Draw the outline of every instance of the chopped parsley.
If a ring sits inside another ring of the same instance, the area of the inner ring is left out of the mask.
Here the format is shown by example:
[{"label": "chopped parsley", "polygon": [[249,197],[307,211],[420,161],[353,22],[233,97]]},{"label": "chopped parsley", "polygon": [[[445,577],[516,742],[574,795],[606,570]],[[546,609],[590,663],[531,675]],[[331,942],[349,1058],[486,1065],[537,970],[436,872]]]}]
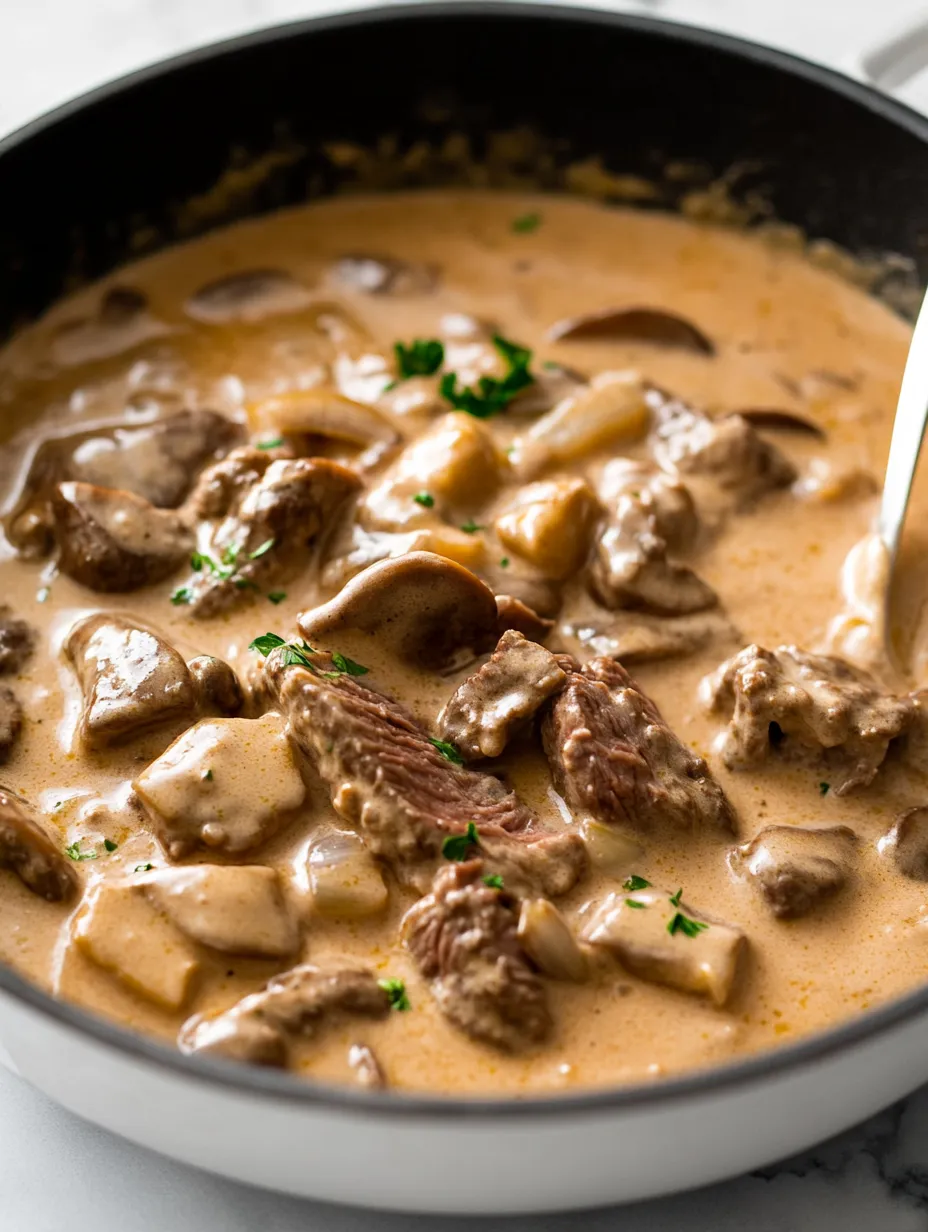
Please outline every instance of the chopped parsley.
[{"label": "chopped parsley", "polygon": [[465,834],[450,836],[444,839],[441,849],[443,857],[451,861],[461,862],[467,859],[471,847],[479,845],[479,836],[475,823],[469,822]]},{"label": "chopped parsley", "polygon": [[174,606],[188,604],[192,601],[193,594],[190,588],[186,587],[178,587],[172,593],[170,597],[170,601]]},{"label": "chopped parsley", "polygon": [[50,589],[48,586],[44,586],[36,593],[36,601],[40,603],[46,602],[50,594]]},{"label": "chopped parsley", "polygon": [[416,376],[430,376],[438,371],[444,360],[444,347],[441,341],[434,339],[416,339],[408,346],[400,342],[394,343],[394,352],[396,359],[399,382]]},{"label": "chopped parsley", "polygon": [[502,891],[504,887],[504,883],[502,875],[498,874],[490,874],[492,875],[487,875],[482,878],[484,884],[490,888]]},{"label": "chopped parsley", "polygon": [[284,444],[283,438],[279,436],[258,442],[256,447],[261,450],[268,450],[280,447]]},{"label": "chopped parsley", "polygon": [[499,562],[500,566],[504,568],[508,567],[510,563],[509,557],[502,557]]},{"label": "chopped parsley", "polygon": [[411,1010],[411,1004],[408,997],[404,980],[393,978],[385,978],[378,981],[379,987],[387,993],[391,1010],[406,1011]]},{"label": "chopped parsley", "polygon": [[820,795],[825,796],[829,792],[830,788],[830,784],[826,782],[819,782],[819,789]]},{"label": "chopped parsley", "polygon": [[364,675],[368,673],[370,669],[345,656],[339,652],[335,652],[332,656],[333,665],[339,673],[355,677]]},{"label": "chopped parsley", "polygon": [[429,737],[429,741],[446,760],[456,765],[463,765],[465,761],[454,744]]},{"label": "chopped parsley", "polygon": [[434,497],[426,491],[420,491],[413,496],[413,501],[418,504],[426,508],[432,508],[435,503]]},{"label": "chopped parsley", "polygon": [[700,932],[708,929],[709,925],[703,922],[691,919],[678,910],[667,924],[667,932],[674,936],[678,931],[690,938],[696,937]]},{"label": "chopped parsley", "polygon": [[249,647],[265,657],[278,649],[281,653],[282,666],[303,666],[319,677],[334,678],[342,675],[360,676],[368,673],[369,669],[337,651],[331,656],[335,671],[322,671],[308,656],[317,653],[315,648],[300,638],[289,642],[273,632],[268,632],[253,639]]},{"label": "chopped parsley", "polygon": [[105,850],[109,853],[116,851],[118,847],[117,843],[109,838],[105,838],[103,843]]},{"label": "chopped parsley", "polygon": [[475,533],[483,529],[483,526],[470,519],[460,526],[460,530],[466,533],[471,534]]},{"label": "chopped parsley", "polygon": [[202,774],[201,778],[205,781],[213,781],[214,776],[211,768],[207,768]]},{"label": "chopped parsley", "polygon": [[651,883],[638,875],[632,874],[623,882],[623,889],[629,892],[633,892],[645,889],[650,888]]},{"label": "chopped parsley", "polygon": [[644,909],[649,905],[645,903],[631,898],[626,898],[625,903],[629,908],[638,909]]},{"label": "chopped parsley", "polygon": [[526,234],[534,232],[539,226],[542,220],[542,216],[536,212],[532,212],[518,217],[513,220],[511,228],[514,233],[521,234]]},{"label": "chopped parsley", "polygon": [[679,907],[682,895],[682,886],[674,895],[670,896],[669,901],[675,908]]},{"label": "chopped parsley", "polygon": [[65,854],[72,860],[77,862],[97,859],[99,854],[95,851],[85,852],[80,851],[80,840],[76,840],[65,848]]},{"label": "chopped parsley", "polygon": [[455,372],[445,373],[440,384],[440,394],[457,410],[463,411],[481,419],[489,418],[506,409],[511,401],[523,390],[533,384],[535,379],[528,369],[533,352],[498,335],[492,337],[493,344],[508,365],[508,372],[502,380],[485,375],[479,378],[476,387],[469,386],[458,388],[458,378]]},{"label": "chopped parsley", "polygon": [[133,871],[136,873],[140,873],[150,871],[154,868],[154,865],[149,862],[147,863],[136,865]]},{"label": "chopped parsley", "polygon": [[267,596],[268,599],[272,604],[277,605],[284,601],[287,597],[287,592],[279,591],[269,592]]},{"label": "chopped parsley", "polygon": [[248,559],[255,560],[267,553],[275,544],[275,538],[271,537],[265,541],[255,550],[249,554]]}]

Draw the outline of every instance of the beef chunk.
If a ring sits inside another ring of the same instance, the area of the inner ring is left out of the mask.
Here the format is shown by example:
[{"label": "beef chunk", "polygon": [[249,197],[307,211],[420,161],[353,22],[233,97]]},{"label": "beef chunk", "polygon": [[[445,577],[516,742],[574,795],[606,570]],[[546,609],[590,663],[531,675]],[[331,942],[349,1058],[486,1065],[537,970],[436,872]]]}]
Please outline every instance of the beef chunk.
[{"label": "beef chunk", "polygon": [[917,881],[928,882],[928,806],[916,806],[905,811],[898,817],[889,831],[880,841],[878,845],[881,854],[890,858],[903,875]]},{"label": "beef chunk", "polygon": [[238,709],[242,694],[233,685],[234,675],[225,663],[207,670],[202,665],[207,656],[191,661],[196,667],[193,674],[178,652],[165,639],[131,615],[110,612],[90,615],[73,626],[64,643],[64,653],[74,669],[82,691],[83,705],[78,731],[82,743],[93,750],[131,738],[150,728],[192,717],[199,710],[213,711],[229,701]]},{"label": "beef chunk", "polygon": [[891,741],[908,731],[917,720],[917,708],[911,698],[898,698],[883,691],[872,676],[837,657],[812,654],[789,645],[773,651],[751,644],[723,664],[701,684],[701,697],[709,712],[731,717],[719,749],[726,765],[733,770],[759,764],[770,756],[815,762],[827,773],[832,789],[839,795],[870,784],[882,763]]},{"label": "beef chunk", "polygon": [[733,849],[728,859],[733,871],[752,880],[777,918],[790,919],[807,915],[845,886],[852,872],[857,836],[846,826],[817,829],[786,825],[764,827],[752,840]]},{"label": "beef chunk", "polygon": [[11,689],[5,685],[0,685],[0,763],[5,762],[21,733],[23,721],[23,712],[21,704]]},{"label": "beef chunk", "polygon": [[566,687],[553,703],[543,722],[543,740],[556,784],[570,806],[603,821],[617,823],[643,833],[665,826],[674,830],[733,829],[733,810],[704,760],[685,747],[666,724],[653,702],[637,687],[623,667],[611,658],[597,658],[571,672]]},{"label": "beef chunk", "polygon": [[[537,861],[540,877],[551,878],[550,853],[536,846],[536,840],[552,837],[537,829],[534,815],[498,778],[462,767],[445,757],[425,730],[401,705],[348,676],[320,674],[331,668],[331,660],[315,655],[312,669],[283,665],[279,651],[267,658],[266,674],[281,711],[289,720],[289,734],[329,786],[336,811],[361,832],[371,853],[389,863],[401,880],[421,888],[426,885],[445,838],[466,833],[469,823],[475,823],[483,841],[505,846],[508,838],[523,871]],[[558,877],[568,880],[582,872],[581,839],[567,835],[558,865]]]},{"label": "beef chunk", "polygon": [[655,388],[645,396],[653,416],[651,451],[659,466],[672,475],[685,475],[718,502],[733,508],[745,507],[769,491],[788,486],[796,477],[795,468],[776,447],[764,439],[746,419],[736,414],[713,419]]},{"label": "beef chunk", "polygon": [[185,1053],[204,1053],[260,1065],[282,1067],[287,1064],[290,1041],[315,1036],[327,1022],[347,1016],[358,1016],[381,1019],[390,1012],[389,996],[371,972],[361,969],[342,969],[326,972],[314,966],[302,965],[274,978],[261,991],[247,996],[227,1010],[213,1017],[196,1015],[184,1024],[178,1037],[178,1046]]},{"label": "beef chunk", "polygon": [[129,492],[70,481],[57,486],[51,498],[56,540],[59,545],[59,567],[61,571],[89,589],[103,593],[131,591],[163,579],[175,571],[194,546],[193,535],[183,518],[171,510],[161,510]]},{"label": "beef chunk", "polygon": [[431,892],[408,910],[401,927],[403,938],[443,1013],[468,1036],[508,1051],[517,1051],[546,1039],[552,1024],[542,982],[529,963],[517,935],[519,918],[516,900],[507,893],[488,886],[482,881],[484,866],[480,859],[444,867],[437,875]]},{"label": "beef chunk", "polygon": [[635,463],[618,460],[607,469],[608,490],[602,494],[611,511],[599,535],[589,571],[589,585],[594,596],[608,609],[635,608],[662,615],[677,615],[700,611],[716,605],[717,595],[689,566],[670,560],[669,553],[683,548],[696,537],[697,517],[691,497],[684,486]]},{"label": "beef chunk", "polygon": [[41,555],[51,550],[55,530],[49,499],[56,485],[69,480],[127,491],[160,508],[177,508],[185,498],[200,468],[230,448],[243,434],[240,426],[211,410],[187,410],[140,427],[117,426],[106,432],[84,432],[43,442],[33,458],[20,500],[9,521],[7,532],[12,543],[26,555]]},{"label": "beef chunk", "polygon": [[47,900],[56,902],[69,900],[76,891],[77,879],[67,860],[30,805],[23,798],[0,786],[0,868],[12,870],[30,890]]},{"label": "beef chunk", "polygon": [[491,658],[475,673],[462,683],[442,710],[438,722],[441,738],[454,744],[465,760],[499,757],[513,734],[531,720],[543,703],[563,686],[567,678],[553,654],[514,631],[508,631],[501,637]]},{"label": "beef chunk", "polygon": [[34,629],[25,621],[14,616],[8,605],[0,605],[0,674],[18,672],[34,651],[36,637]]},{"label": "beef chunk", "polygon": [[288,581],[306,565],[317,542],[330,527],[340,508],[361,485],[354,471],[323,458],[293,459],[270,459],[263,451],[242,449],[204,473],[191,499],[191,507],[199,516],[220,519],[212,532],[210,553],[194,559],[195,571],[182,590],[195,617],[209,618],[253,600],[259,591]]}]

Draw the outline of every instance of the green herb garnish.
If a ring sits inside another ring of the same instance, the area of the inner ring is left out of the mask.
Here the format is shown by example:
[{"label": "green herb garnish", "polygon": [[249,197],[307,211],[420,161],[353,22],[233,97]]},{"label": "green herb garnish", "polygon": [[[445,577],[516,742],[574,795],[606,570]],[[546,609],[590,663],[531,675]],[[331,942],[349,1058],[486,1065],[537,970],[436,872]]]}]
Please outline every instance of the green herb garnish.
[{"label": "green herb garnish", "polygon": [[438,740],[430,737],[429,741],[446,760],[457,765],[464,765],[464,760],[455,745],[451,743]]},{"label": "green herb garnish", "polygon": [[542,216],[538,213],[528,213],[513,220],[511,230],[518,234],[525,234],[533,232],[538,228],[542,220]]},{"label": "green herb garnish", "polygon": [[679,907],[682,895],[682,886],[676,893],[669,898],[669,902],[675,907]]},{"label": "green herb garnish", "polygon": [[644,909],[649,905],[645,903],[631,898],[626,898],[625,903],[629,908],[638,909]]},{"label": "green herb garnish", "polygon": [[85,852],[80,851],[80,840],[76,840],[65,848],[65,854],[72,860],[77,862],[97,859],[99,854],[95,851]]},{"label": "green herb garnish", "polygon": [[681,932],[690,939],[696,937],[700,932],[708,929],[709,925],[703,922],[692,919],[677,911],[668,923],[667,930],[671,935]]},{"label": "green herb garnish", "polygon": [[277,591],[279,592],[269,592],[267,596],[268,599],[272,604],[277,605],[282,602],[287,598],[287,592]]},{"label": "green herb garnish", "polygon": [[308,657],[316,652],[316,648],[300,638],[289,642],[271,631],[254,638],[248,646],[265,657],[278,649],[281,653],[282,666],[303,666],[319,677],[334,678],[342,675],[359,676],[367,674],[371,670],[338,652],[332,655],[334,671],[323,671]]},{"label": "green herb garnish", "polygon": [[475,533],[483,529],[483,526],[472,520],[469,520],[460,526],[460,530],[466,533],[471,534]]},{"label": "green herb garnish", "polygon": [[207,768],[203,773],[201,777],[205,781],[213,781],[214,776],[211,768]]},{"label": "green herb garnish", "polygon": [[492,875],[487,875],[482,878],[484,884],[490,888],[502,891],[504,887],[504,883],[502,875],[498,874],[490,874]]},{"label": "green herb garnish", "polygon": [[826,782],[819,782],[819,791],[822,796],[826,795],[830,789],[830,784]]},{"label": "green herb garnish", "polygon": [[273,438],[258,442],[256,447],[261,450],[268,450],[280,447],[284,444],[283,438],[279,436]]},{"label": "green herb garnish", "polygon": [[272,537],[263,542],[255,551],[249,553],[248,560],[255,560],[267,553],[275,545],[276,539]]},{"label": "green herb garnish", "polygon": [[362,676],[368,673],[370,669],[345,656],[339,652],[335,652],[332,656],[333,665],[339,673],[355,677]]},{"label": "green herb garnish", "polygon": [[151,871],[155,866],[151,863],[146,863],[135,866],[134,871],[136,873]]},{"label": "green herb garnish", "polygon": [[449,860],[460,862],[467,859],[471,847],[479,845],[479,835],[475,823],[469,822],[465,834],[450,836],[444,839],[441,849],[443,857]]},{"label": "green herb garnish", "polygon": [[457,410],[463,411],[479,418],[489,418],[504,410],[521,391],[533,384],[535,379],[528,370],[533,352],[498,335],[493,335],[492,342],[510,369],[502,380],[484,375],[479,378],[476,387],[457,387],[458,378],[455,372],[445,373],[440,384],[440,394]]},{"label": "green herb garnish", "polygon": [[510,559],[507,557],[502,557],[499,562],[500,566],[504,568],[509,567],[510,563]]},{"label": "green herb garnish", "polygon": [[108,853],[111,853],[118,849],[118,844],[106,837],[103,844],[105,849]]},{"label": "green herb garnish", "polygon": [[444,360],[444,347],[441,341],[434,339],[416,339],[408,346],[400,342],[394,343],[394,352],[396,359],[399,382],[416,376],[430,376],[438,371]]},{"label": "green herb garnish", "polygon": [[174,606],[188,604],[192,601],[193,595],[191,589],[187,587],[178,587],[172,593],[170,597],[170,601]]},{"label": "green herb garnish", "polygon": [[387,993],[391,1010],[406,1011],[411,1010],[411,1004],[408,997],[404,981],[397,978],[385,978],[378,981],[378,986]]},{"label": "green herb garnish", "polygon": [[645,889],[650,888],[651,883],[638,875],[632,874],[623,882],[623,887],[626,891],[633,892]]},{"label": "green herb garnish", "polygon": [[429,493],[425,491],[422,491],[415,494],[412,499],[416,503],[426,508],[432,508],[435,503],[434,497]]}]

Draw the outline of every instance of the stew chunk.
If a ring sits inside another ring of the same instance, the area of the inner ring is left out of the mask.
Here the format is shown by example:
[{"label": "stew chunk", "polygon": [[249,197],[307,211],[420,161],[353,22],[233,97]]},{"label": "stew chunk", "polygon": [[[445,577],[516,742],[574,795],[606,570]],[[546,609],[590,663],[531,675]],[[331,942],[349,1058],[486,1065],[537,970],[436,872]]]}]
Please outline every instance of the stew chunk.
[{"label": "stew chunk", "polygon": [[514,899],[506,893],[483,883],[483,862],[475,860],[442,868],[435,880],[432,892],[413,906],[402,921],[404,941],[430,985],[441,1011],[457,1026],[471,1037],[514,1052],[542,1040],[550,1033],[551,1021],[542,983],[530,965],[518,937],[519,913]]},{"label": "stew chunk", "polygon": [[805,916],[845,886],[853,870],[857,835],[845,826],[817,829],[778,825],[765,827],[752,841],[732,849],[729,859],[732,869],[754,882],[776,918],[787,919]]},{"label": "stew chunk", "polygon": [[581,666],[574,664],[566,685],[549,709],[543,724],[543,741],[556,784],[570,806],[603,821],[619,824],[644,834],[662,828],[680,831],[705,829],[732,831],[735,819],[729,802],[704,761],[683,745],[669,727],[654,704],[637,686],[618,661],[598,657]]},{"label": "stew chunk", "polygon": [[918,718],[915,702],[886,693],[869,674],[839,658],[808,653],[793,646],[782,646],[773,652],[751,644],[727,661],[701,683],[701,697],[709,712],[730,717],[719,747],[728,768],[739,769],[761,763],[770,756],[813,761],[821,766],[836,794],[841,795],[872,782],[884,760],[891,741],[910,730]]},{"label": "stew chunk", "polygon": [[0,867],[14,872],[27,888],[41,897],[54,902],[68,900],[74,893],[77,886],[76,876],[55,841],[47,831],[36,813],[24,799],[5,788],[0,787]]}]

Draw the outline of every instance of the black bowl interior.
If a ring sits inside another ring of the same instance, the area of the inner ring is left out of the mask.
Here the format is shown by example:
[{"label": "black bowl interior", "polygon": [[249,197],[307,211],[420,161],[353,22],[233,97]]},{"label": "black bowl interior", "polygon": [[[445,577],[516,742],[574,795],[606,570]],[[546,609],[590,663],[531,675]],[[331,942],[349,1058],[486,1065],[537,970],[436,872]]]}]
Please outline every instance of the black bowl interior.
[{"label": "black bowl interior", "polygon": [[[598,155],[610,170],[659,181],[658,205],[673,205],[682,186],[664,175],[668,162],[699,164],[707,178],[741,165],[734,192],[762,191],[778,217],[857,252],[891,250],[913,261],[920,277],[928,273],[923,201],[928,195],[928,121],[826,71],[725,38],[612,14],[499,4],[388,9],[277,29],[157,67],[68,108],[0,144],[0,338],[45,309],[64,291],[106,273],[126,260],[230,221],[333,191],[350,174],[326,153],[333,141],[370,147],[389,135],[400,152],[422,141],[437,150],[451,133],[467,133],[476,159],[485,156],[489,134],[527,126],[542,137],[546,158],[527,157],[522,170],[542,187],[562,187],[564,165]],[[433,157],[423,172],[406,173],[405,182],[447,181],[460,171]]]}]

